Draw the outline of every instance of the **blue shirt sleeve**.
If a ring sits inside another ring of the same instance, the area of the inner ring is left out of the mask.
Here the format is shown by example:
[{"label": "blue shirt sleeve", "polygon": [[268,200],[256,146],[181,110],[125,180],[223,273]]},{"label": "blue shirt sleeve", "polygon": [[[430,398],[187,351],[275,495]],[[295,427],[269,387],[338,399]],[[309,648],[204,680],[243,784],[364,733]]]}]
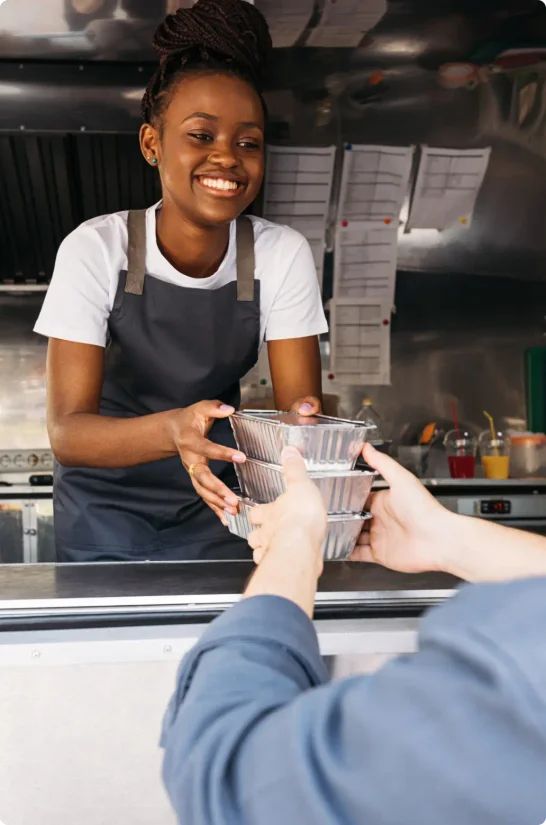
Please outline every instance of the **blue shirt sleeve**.
[{"label": "blue shirt sleeve", "polygon": [[422,825],[541,825],[546,818],[546,578],[505,584],[464,587],[449,603],[430,613],[421,625],[419,653],[393,661],[376,674],[329,684],[312,623],[294,604],[272,596],[244,600],[215,622],[181,665],[177,688],[166,715],[162,743],[165,747],[164,780],[180,822],[186,825],[342,825],[418,823]]}]

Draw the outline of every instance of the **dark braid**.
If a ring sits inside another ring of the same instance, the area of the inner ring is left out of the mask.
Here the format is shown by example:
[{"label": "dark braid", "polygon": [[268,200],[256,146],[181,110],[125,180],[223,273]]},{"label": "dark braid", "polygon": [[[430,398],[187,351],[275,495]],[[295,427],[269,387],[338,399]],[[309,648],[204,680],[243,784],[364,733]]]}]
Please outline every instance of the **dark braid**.
[{"label": "dark braid", "polygon": [[174,14],[168,15],[155,33],[153,45],[160,58],[160,65],[150,81],[142,101],[142,114],[145,122],[152,122],[160,118],[168,101],[168,93],[183,75],[193,72],[219,72],[240,77],[253,86],[261,96],[267,63],[272,47],[272,42],[267,22],[259,10],[245,0],[199,0],[191,9],[180,9]]}]

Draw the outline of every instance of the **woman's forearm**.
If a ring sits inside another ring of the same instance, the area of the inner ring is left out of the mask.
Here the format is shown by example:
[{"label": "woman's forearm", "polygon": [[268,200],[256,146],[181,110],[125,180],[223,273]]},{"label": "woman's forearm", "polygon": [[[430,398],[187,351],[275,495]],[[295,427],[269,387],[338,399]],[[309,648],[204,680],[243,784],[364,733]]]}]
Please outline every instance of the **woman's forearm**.
[{"label": "woman's forearm", "polygon": [[49,425],[50,442],[55,456],[62,465],[67,466],[111,468],[129,467],[173,456],[178,454],[173,438],[169,434],[168,425],[174,410],[161,413],[131,418],[115,418],[89,413],[73,413],[62,416]]},{"label": "woman's forearm", "polygon": [[297,402],[305,401],[314,398],[322,403],[322,389],[321,382],[322,378],[320,353],[318,337],[314,336],[308,338],[273,341],[268,342],[268,355],[276,408],[280,410],[291,410]]}]

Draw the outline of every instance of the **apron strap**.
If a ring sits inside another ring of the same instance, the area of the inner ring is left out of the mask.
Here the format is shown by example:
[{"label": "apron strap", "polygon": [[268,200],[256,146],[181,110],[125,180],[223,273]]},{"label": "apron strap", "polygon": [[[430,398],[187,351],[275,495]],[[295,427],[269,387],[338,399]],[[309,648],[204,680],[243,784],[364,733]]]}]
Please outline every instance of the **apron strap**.
[{"label": "apron strap", "polygon": [[[128,214],[128,267],[125,290],[127,294],[143,295],[146,263],[146,210],[130,210]],[[254,300],[255,258],[254,237],[252,221],[245,215],[237,219],[236,230],[237,286],[237,300],[241,302],[250,302]]]},{"label": "apron strap", "polygon": [[250,302],[254,300],[255,258],[253,225],[251,220],[246,216],[242,216],[237,219],[236,230],[237,284],[237,298],[238,302]]},{"label": "apron strap", "polygon": [[128,268],[126,281],[125,292],[136,295],[142,295],[143,293],[146,265],[146,214],[147,210],[130,210],[128,214]]}]

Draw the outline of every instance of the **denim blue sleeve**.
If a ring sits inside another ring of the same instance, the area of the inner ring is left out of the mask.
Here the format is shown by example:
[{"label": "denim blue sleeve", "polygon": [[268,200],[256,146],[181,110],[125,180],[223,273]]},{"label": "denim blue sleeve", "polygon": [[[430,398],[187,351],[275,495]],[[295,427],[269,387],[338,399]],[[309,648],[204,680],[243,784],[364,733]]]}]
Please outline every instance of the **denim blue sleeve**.
[{"label": "denim blue sleeve", "polygon": [[165,783],[181,824],[188,825],[385,825],[539,825],[546,820],[546,578],[506,584],[464,587],[449,603],[430,613],[421,625],[419,653],[391,662],[376,674],[328,685],[312,623],[294,604],[272,596],[243,601],[215,622],[181,665],[177,689],[166,716],[163,735]]}]

